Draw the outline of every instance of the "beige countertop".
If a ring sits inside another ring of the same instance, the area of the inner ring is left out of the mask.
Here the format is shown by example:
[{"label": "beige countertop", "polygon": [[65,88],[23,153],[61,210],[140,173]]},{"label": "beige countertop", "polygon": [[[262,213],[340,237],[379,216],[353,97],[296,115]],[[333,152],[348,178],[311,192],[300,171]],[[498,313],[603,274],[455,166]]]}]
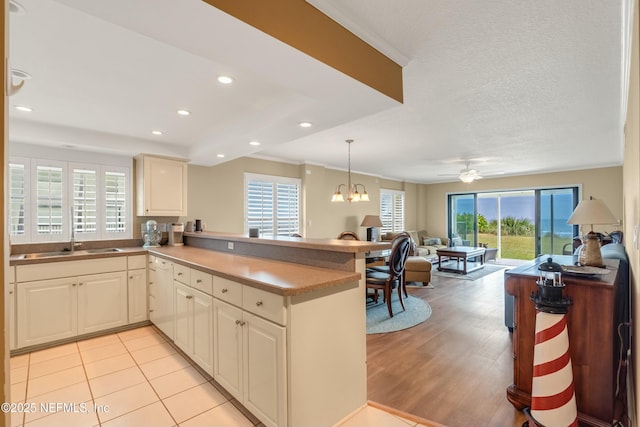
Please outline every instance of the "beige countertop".
[{"label": "beige countertop", "polygon": [[64,253],[44,257],[28,258],[22,254],[10,255],[10,265],[26,265],[112,257],[117,257],[150,253],[176,262],[187,266],[254,287],[285,296],[301,294],[360,280],[360,273],[342,271],[256,257],[220,252],[212,250],[186,246],[164,246],[156,248],[129,247],[119,248],[117,252],[89,253],[83,250],[78,250],[72,253]]},{"label": "beige countertop", "polygon": [[391,248],[391,242],[376,242],[349,240],[297,238],[295,237],[254,238],[239,234],[216,232],[205,231],[203,232],[185,232],[184,235],[188,237],[235,242],[245,242],[260,245],[271,245],[283,247],[303,248],[328,251],[336,252],[355,253],[362,253]]},{"label": "beige countertop", "polygon": [[148,253],[168,259],[193,268],[264,290],[286,296],[297,295],[360,280],[360,274],[355,272],[347,272],[255,257],[245,256],[186,246],[176,247],[164,246],[159,248],[150,248]]}]

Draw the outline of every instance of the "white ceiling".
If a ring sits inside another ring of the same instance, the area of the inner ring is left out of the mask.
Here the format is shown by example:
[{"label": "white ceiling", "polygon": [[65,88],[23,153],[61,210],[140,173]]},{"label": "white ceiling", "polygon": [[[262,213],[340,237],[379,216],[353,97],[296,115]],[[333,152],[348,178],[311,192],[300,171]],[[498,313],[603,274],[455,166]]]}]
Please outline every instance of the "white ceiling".
[{"label": "white ceiling", "polygon": [[[347,169],[347,146],[343,140],[352,138],[352,170],[389,178],[425,183],[455,180],[466,159],[482,173],[504,172],[506,176],[618,165],[622,164],[626,91],[628,12],[622,9],[629,1],[586,0],[472,0],[460,2],[441,0],[308,0],[403,66],[404,96],[403,105],[198,0],[19,0],[27,13],[10,16],[10,65],[34,76],[9,103],[33,107],[31,114],[10,110],[10,141],[65,146],[91,151],[133,155],[143,152],[188,157],[195,164],[210,165],[247,155]],[[219,73],[234,76],[235,84],[224,87],[215,81]],[[179,117],[175,111],[181,107],[193,111],[190,117]],[[315,126],[302,130],[297,123],[309,120]],[[150,135],[153,128],[164,131],[162,136]],[[249,146],[250,139],[262,142],[260,147]]]}]

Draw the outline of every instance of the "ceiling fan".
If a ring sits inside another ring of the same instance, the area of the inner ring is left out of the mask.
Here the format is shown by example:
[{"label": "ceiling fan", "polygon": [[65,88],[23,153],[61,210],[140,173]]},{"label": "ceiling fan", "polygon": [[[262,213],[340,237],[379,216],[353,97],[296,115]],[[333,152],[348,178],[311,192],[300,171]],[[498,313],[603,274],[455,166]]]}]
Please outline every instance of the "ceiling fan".
[{"label": "ceiling fan", "polygon": [[[465,161],[465,168],[460,170],[459,174],[443,174],[438,176],[457,176],[462,182],[466,183],[470,183],[476,180],[484,178],[477,169],[472,169],[470,166],[470,161]],[[501,175],[505,172],[498,172],[497,173],[493,173],[490,175]]]}]

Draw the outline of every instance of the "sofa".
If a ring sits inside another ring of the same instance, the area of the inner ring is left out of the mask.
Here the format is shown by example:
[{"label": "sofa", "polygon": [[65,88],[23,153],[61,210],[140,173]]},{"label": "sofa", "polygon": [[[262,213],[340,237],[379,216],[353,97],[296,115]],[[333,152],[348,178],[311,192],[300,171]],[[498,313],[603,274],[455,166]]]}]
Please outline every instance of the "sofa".
[{"label": "sofa", "polygon": [[[436,254],[437,249],[447,248],[450,239],[446,238],[432,236],[425,230],[408,230],[406,231],[411,237],[413,242],[417,248],[417,253],[411,255],[433,258]],[[392,233],[388,232],[383,234],[381,238],[382,241],[392,241],[398,233]]]},{"label": "sofa", "polygon": [[[425,287],[429,284],[431,280],[432,263],[436,255],[436,250],[442,248],[446,248],[448,243],[448,239],[431,237],[425,230],[413,231],[411,230],[406,232],[412,237],[413,249],[405,264],[405,274],[404,278],[405,282],[421,282]],[[383,241],[391,241],[396,237],[398,233],[386,233],[381,236]]]}]

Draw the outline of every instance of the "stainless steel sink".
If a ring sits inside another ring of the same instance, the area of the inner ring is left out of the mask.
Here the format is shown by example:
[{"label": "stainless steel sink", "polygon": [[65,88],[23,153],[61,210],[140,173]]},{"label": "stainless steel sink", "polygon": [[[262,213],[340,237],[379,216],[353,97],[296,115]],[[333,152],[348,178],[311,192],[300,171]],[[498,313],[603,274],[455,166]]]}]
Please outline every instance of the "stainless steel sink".
[{"label": "stainless steel sink", "polygon": [[50,257],[59,256],[66,256],[73,255],[73,252],[69,251],[58,251],[56,252],[50,252],[34,253],[24,254],[23,257],[25,259],[33,259]]},{"label": "stainless steel sink", "polygon": [[101,254],[119,252],[123,251],[118,248],[99,248],[97,249],[91,249],[71,251],[62,251],[48,252],[34,253],[22,254],[16,257],[19,259],[36,259],[52,257],[64,256],[66,257],[74,255],[80,255]]},{"label": "stainless steel sink", "polygon": [[108,253],[117,252],[121,252],[122,250],[118,248],[100,248],[98,249],[90,249],[78,251],[75,252],[80,253],[97,254]]}]

